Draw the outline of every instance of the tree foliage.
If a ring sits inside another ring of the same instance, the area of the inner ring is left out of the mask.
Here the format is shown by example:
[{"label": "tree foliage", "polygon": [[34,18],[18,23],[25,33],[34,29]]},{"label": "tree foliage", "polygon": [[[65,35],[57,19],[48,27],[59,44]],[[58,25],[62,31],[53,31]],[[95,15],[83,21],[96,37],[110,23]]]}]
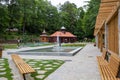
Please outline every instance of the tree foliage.
[{"label": "tree foliage", "polygon": [[85,35],[84,36],[88,38],[92,38],[93,37],[94,27],[96,19],[97,16],[100,3],[100,0],[95,1],[97,0],[91,0],[91,2],[90,0],[86,6],[85,6],[87,9],[82,20],[82,27]]},{"label": "tree foliage", "polygon": [[84,37],[92,38],[93,36],[93,31],[95,23],[95,19],[98,12],[99,4],[100,4],[100,0],[90,0],[86,6],[77,8],[77,6],[73,3],[71,3],[68,1],[61,5],[60,6],[59,8],[52,5],[51,2],[50,2],[46,0],[0,0],[0,29],[1,27],[0,36],[2,36],[4,38],[3,34],[7,34],[6,28],[7,29],[17,28],[19,30],[17,34],[15,35],[21,35],[25,34],[32,35],[40,35],[44,29],[46,30],[48,34],[51,34],[57,30],[58,30],[63,26],[65,26],[67,30],[71,32],[77,36],[79,40],[82,39],[86,38]]}]

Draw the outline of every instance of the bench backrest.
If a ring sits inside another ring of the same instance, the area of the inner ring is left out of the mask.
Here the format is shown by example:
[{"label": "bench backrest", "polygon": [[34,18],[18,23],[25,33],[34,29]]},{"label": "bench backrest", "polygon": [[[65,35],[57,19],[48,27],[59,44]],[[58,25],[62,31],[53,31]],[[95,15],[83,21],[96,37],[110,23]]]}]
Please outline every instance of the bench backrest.
[{"label": "bench backrest", "polygon": [[111,54],[109,62],[109,67],[112,72],[114,76],[117,76],[119,70],[120,64],[120,57],[119,59],[118,55],[114,54]]}]

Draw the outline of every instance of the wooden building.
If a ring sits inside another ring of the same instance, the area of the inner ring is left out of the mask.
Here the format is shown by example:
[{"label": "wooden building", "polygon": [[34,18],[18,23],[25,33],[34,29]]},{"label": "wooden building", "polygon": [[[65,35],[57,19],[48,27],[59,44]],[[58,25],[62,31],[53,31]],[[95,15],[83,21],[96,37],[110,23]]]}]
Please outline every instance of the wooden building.
[{"label": "wooden building", "polygon": [[101,0],[101,2],[99,10],[97,17],[95,26],[94,35],[96,39],[96,43],[98,47],[101,50],[99,51],[103,51],[103,47],[107,52],[112,53],[119,55],[120,55],[120,0]]},{"label": "wooden building", "polygon": [[65,28],[66,27],[62,27],[60,31],[57,31],[51,35],[50,34],[49,41],[50,42],[57,42],[57,37],[59,37],[59,41],[62,43],[72,43],[77,41],[77,37],[71,33],[66,31]]},{"label": "wooden building", "polygon": [[42,35],[40,35],[40,42],[48,42],[49,40],[48,36],[45,30],[42,32]]}]

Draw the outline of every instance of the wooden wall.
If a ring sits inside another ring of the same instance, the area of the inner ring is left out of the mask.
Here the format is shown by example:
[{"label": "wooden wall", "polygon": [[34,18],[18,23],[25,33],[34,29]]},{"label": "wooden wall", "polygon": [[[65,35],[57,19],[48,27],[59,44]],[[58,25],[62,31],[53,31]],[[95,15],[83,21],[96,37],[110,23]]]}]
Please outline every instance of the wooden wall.
[{"label": "wooden wall", "polygon": [[48,36],[40,36],[40,42],[48,42]]},{"label": "wooden wall", "polygon": [[101,0],[101,2],[116,2],[120,0],[118,0]]},{"label": "wooden wall", "polygon": [[101,29],[98,34],[98,48],[100,49],[101,53],[104,46],[104,29]]},{"label": "wooden wall", "polygon": [[107,23],[108,27],[108,49],[116,53],[117,54],[119,54],[118,39],[118,14],[117,14],[109,21],[111,22]]},{"label": "wooden wall", "polygon": [[101,0],[101,2],[99,10],[97,17],[95,26],[94,35],[97,35],[99,30],[100,30],[102,26],[100,25],[104,22],[102,21],[105,21],[113,11],[117,6],[118,2],[118,0]]}]

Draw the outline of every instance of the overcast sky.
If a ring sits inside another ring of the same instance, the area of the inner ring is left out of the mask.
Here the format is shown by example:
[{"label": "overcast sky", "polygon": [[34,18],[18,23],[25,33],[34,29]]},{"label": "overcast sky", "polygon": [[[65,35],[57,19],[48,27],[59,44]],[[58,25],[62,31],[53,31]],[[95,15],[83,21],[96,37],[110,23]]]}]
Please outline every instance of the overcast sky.
[{"label": "overcast sky", "polygon": [[81,7],[86,4],[84,1],[91,1],[89,0],[49,0],[47,1],[51,1],[52,5],[57,6],[59,3],[64,4],[64,2],[68,1],[72,3],[74,3],[78,6],[76,7]]}]

